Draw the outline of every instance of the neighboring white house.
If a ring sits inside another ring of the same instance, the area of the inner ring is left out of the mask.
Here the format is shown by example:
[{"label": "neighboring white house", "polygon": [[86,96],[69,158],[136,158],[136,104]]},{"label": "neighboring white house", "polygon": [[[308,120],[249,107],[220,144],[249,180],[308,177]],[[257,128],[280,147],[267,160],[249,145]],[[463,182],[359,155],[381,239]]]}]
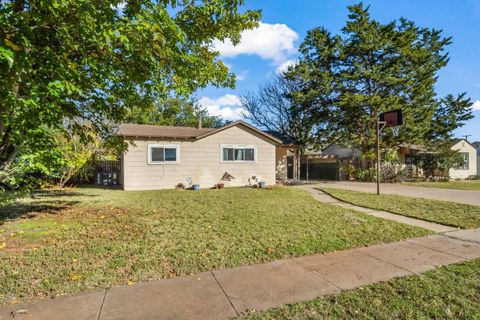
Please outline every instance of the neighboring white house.
[{"label": "neighboring white house", "polygon": [[451,149],[459,152],[462,156],[464,160],[464,165],[460,167],[450,169],[449,173],[450,179],[465,179],[477,175],[477,149],[470,143],[464,139],[457,139],[452,143]]},{"label": "neighboring white house", "polygon": [[276,162],[275,158],[276,146],[281,144],[280,140],[242,121],[237,121],[219,129],[146,125],[122,124],[116,134],[122,136],[128,144],[128,148],[122,156],[122,185],[124,190],[147,190],[175,188],[177,184],[190,182],[194,184],[200,184],[200,188],[210,188],[219,183],[225,172],[234,177],[231,181],[225,182],[225,186],[241,186],[263,181],[267,184],[275,184]]},{"label": "neighboring white house", "polygon": [[480,176],[480,141],[478,141],[471,144],[477,149],[477,176]]},{"label": "neighboring white house", "polygon": [[[461,154],[464,160],[464,165],[460,167],[450,169],[449,172],[450,179],[466,179],[480,174],[479,152],[476,147],[464,139],[455,139],[450,149],[456,150]],[[417,154],[424,151],[421,146],[410,144],[401,144],[398,149],[398,155],[400,164],[402,169],[417,170],[415,156]],[[321,152],[322,154],[329,155],[335,155],[340,159],[357,158],[361,156],[362,154],[360,150],[353,147],[344,146],[338,143],[333,143]]]}]

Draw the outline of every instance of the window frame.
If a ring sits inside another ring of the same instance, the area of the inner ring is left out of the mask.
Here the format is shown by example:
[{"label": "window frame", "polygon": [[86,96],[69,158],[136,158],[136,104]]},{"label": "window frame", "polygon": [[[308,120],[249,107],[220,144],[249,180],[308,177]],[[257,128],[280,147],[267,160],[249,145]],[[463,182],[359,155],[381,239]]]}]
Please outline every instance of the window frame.
[{"label": "window frame", "polygon": [[[257,161],[257,149],[256,145],[250,145],[230,144],[220,144],[220,163],[249,163],[247,164],[256,163]],[[252,160],[224,160],[223,156],[224,152],[224,149],[234,149],[234,159],[235,157],[235,149],[253,149],[254,155],[254,159]]]},{"label": "window frame", "polygon": [[[160,165],[179,164],[180,162],[180,145],[164,144],[148,144],[147,147],[147,164],[150,165]],[[163,154],[164,152],[164,161],[152,161],[151,156],[152,158],[152,148],[162,148],[164,149]],[[165,158],[165,149],[176,149],[176,160],[174,161],[166,161]]]},{"label": "window frame", "polygon": [[461,170],[469,170],[469,166],[470,154],[469,152],[459,152],[459,154],[463,156],[465,161],[464,160],[464,164],[462,166],[458,166],[457,168],[454,169]]}]

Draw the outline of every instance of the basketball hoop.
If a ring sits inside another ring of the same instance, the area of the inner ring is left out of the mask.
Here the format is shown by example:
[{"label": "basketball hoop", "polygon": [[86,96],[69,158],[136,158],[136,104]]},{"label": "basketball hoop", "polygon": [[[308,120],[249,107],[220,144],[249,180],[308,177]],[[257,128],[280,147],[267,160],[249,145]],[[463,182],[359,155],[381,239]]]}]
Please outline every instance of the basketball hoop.
[{"label": "basketball hoop", "polygon": [[400,127],[398,126],[394,126],[396,127],[391,127],[392,134],[395,138],[396,137],[398,136],[400,131]]}]

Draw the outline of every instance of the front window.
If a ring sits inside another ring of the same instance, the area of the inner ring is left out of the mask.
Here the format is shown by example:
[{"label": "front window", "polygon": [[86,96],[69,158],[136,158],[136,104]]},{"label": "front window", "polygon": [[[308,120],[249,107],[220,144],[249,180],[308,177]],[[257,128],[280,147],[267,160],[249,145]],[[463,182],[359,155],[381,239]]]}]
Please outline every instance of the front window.
[{"label": "front window", "polygon": [[148,145],[148,164],[160,164],[179,163],[179,146],[175,145]]},{"label": "front window", "polygon": [[256,148],[253,146],[232,146],[221,146],[222,152],[221,151],[222,159],[221,157],[222,162],[255,162],[256,158]]},{"label": "front window", "polygon": [[463,160],[463,164],[458,167],[457,169],[465,170],[469,170],[469,153],[460,153],[461,156]]}]

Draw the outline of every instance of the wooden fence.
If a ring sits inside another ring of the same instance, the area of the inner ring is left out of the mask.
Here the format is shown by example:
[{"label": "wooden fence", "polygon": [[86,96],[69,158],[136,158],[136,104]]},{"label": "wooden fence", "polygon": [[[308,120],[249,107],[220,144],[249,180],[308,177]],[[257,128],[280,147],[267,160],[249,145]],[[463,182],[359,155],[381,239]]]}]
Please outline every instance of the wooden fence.
[{"label": "wooden fence", "polygon": [[104,161],[99,161],[95,163],[95,171],[98,172],[121,172],[121,161],[119,160],[102,160]]}]

